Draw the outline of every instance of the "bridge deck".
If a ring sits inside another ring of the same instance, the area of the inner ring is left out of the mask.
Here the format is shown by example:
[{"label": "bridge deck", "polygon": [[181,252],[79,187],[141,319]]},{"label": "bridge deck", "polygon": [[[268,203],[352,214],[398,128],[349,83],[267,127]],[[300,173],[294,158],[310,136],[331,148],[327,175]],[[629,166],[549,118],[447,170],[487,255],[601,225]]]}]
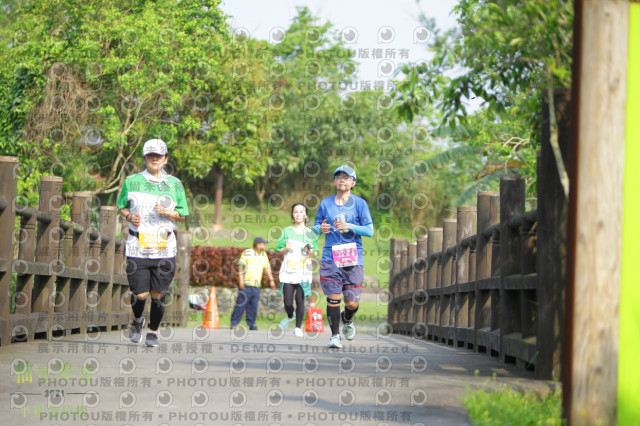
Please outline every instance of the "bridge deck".
[{"label": "bridge deck", "polygon": [[129,342],[126,331],[87,336],[73,335],[55,340],[13,344],[0,350],[3,379],[0,383],[0,406],[6,409],[3,424],[146,424],[191,425],[200,424],[285,425],[325,424],[469,424],[469,419],[460,400],[466,385],[479,386],[495,374],[498,381],[541,390],[551,387],[552,383],[533,380],[533,374],[499,362],[494,358],[405,336],[360,333],[353,342],[344,341],[342,350],[329,350],[326,346],[330,334],[307,335],[303,338],[268,330],[248,331],[185,329],[161,329],[161,346],[152,349]]}]

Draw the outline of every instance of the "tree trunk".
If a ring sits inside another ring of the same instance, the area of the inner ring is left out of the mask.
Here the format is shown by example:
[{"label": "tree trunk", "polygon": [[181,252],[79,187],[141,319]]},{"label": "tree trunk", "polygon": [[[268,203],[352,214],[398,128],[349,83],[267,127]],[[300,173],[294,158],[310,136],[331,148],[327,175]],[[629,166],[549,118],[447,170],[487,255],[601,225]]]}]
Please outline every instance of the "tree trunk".
[{"label": "tree trunk", "polygon": [[261,214],[264,214],[265,210],[264,203],[264,196],[266,191],[267,183],[267,179],[266,175],[263,179],[264,180],[258,179],[255,180],[255,190]]},{"label": "tree trunk", "polygon": [[215,230],[219,230],[222,229],[221,219],[222,211],[223,180],[224,171],[225,170],[219,167],[214,167],[213,172],[216,181],[215,198],[215,224],[211,227]]}]

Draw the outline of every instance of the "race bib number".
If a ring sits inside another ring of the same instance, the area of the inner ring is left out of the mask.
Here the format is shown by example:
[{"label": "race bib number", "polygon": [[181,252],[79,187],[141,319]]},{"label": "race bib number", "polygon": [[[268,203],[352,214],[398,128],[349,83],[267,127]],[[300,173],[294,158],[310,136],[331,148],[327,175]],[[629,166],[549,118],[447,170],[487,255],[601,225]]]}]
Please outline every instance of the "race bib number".
[{"label": "race bib number", "polygon": [[290,259],[289,261],[288,259],[287,267],[288,271],[293,272],[299,272],[303,270],[304,260],[305,259]]},{"label": "race bib number", "polygon": [[358,264],[358,254],[357,247],[356,243],[348,243],[346,244],[332,246],[332,250],[333,260],[336,266],[340,267],[353,266]]},{"label": "race bib number", "polygon": [[162,232],[158,233],[139,233],[139,247],[142,249],[163,249],[167,247],[168,233],[166,232]]}]

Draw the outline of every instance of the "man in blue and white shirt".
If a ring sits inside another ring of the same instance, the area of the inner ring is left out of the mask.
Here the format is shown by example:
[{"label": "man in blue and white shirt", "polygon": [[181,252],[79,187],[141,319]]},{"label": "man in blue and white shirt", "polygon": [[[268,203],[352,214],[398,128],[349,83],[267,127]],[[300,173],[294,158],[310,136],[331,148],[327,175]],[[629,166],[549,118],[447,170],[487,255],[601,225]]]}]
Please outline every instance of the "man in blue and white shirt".
[{"label": "man in blue and white shirt", "polygon": [[[332,335],[328,347],[342,348],[339,330],[340,319],[343,323],[343,332],[347,340],[352,340],[356,334],[356,328],[353,322],[353,318],[358,309],[362,284],[364,278],[362,236],[372,237],[374,233],[373,223],[367,203],[361,198],[351,193],[352,188],[356,185],[357,179],[356,171],[347,164],[337,167],[333,174],[336,194],[323,199],[319,206],[313,229],[318,234],[322,233],[326,235],[321,261],[320,278],[324,294],[327,295],[327,315]],[[344,295],[345,309],[340,312],[341,295]]]}]

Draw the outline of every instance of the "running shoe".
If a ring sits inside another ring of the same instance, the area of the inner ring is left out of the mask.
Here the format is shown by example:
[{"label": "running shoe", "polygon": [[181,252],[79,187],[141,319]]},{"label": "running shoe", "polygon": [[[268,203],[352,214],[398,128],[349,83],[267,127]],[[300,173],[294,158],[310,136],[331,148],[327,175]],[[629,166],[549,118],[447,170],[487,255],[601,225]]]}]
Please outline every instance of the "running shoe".
[{"label": "running shoe", "polygon": [[156,333],[155,333],[150,332],[146,334],[146,338],[145,345],[148,347],[157,347],[158,345],[158,338]]},{"label": "running shoe", "polygon": [[297,327],[296,327],[293,332],[294,336],[301,337],[303,337],[303,332],[301,328]]},{"label": "running shoe", "polygon": [[285,317],[284,319],[280,321],[279,326],[282,330],[286,329],[293,319],[295,319],[295,313],[294,313],[292,318]]},{"label": "running shoe", "polygon": [[352,340],[355,338],[356,334],[356,327],[354,323],[353,324],[353,319],[349,321],[346,321],[345,316],[345,310],[341,311],[341,319],[343,323],[343,330],[342,330],[344,335],[347,340]]},{"label": "running shoe", "polygon": [[132,323],[129,332],[129,337],[133,343],[139,343],[141,340],[142,336],[141,331],[144,326],[146,321],[144,316],[142,316],[140,320],[140,321],[135,320],[135,317]]},{"label": "running shoe", "polygon": [[336,334],[331,337],[329,342],[328,347],[333,348],[342,348],[341,339],[339,334]]}]

